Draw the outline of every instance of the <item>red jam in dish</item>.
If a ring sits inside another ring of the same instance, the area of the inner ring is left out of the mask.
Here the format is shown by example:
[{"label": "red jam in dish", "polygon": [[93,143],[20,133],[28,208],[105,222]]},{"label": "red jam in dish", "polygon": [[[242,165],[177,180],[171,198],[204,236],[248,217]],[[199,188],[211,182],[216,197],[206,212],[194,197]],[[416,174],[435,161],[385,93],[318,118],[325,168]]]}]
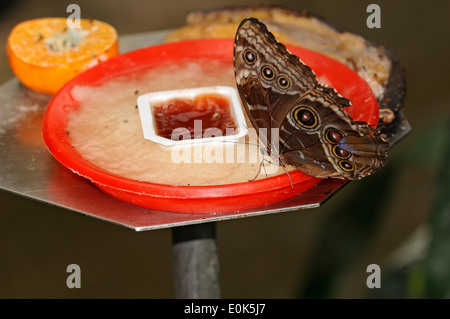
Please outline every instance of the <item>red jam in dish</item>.
[{"label": "red jam in dish", "polygon": [[190,98],[176,98],[153,105],[153,115],[155,123],[156,134],[165,138],[171,139],[173,130],[179,128],[185,128],[190,131],[191,138],[201,138],[198,121],[194,136],[194,120],[201,120],[201,132],[202,136],[207,128],[216,128],[221,131],[222,135],[226,135],[227,128],[236,130],[236,124],[230,112],[230,103],[227,97],[220,94],[205,94]]}]

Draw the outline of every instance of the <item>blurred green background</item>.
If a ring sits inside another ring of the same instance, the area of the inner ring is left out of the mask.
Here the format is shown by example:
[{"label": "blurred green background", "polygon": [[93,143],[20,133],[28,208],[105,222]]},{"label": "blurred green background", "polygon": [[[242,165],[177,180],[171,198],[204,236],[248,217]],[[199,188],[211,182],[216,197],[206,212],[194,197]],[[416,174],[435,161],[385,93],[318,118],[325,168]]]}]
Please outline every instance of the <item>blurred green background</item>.
[{"label": "blurred green background", "polygon": [[[114,26],[121,35],[175,28],[184,25],[186,15],[190,10],[242,4],[272,3],[307,9],[322,16],[341,28],[361,35],[391,49],[398,57],[407,72],[406,115],[414,131],[390,151],[389,165],[380,172],[361,181],[353,182],[318,209],[219,222],[217,227],[223,298],[450,298],[450,122],[448,14],[450,5],[449,1],[299,1],[233,1],[229,0],[155,1],[130,0],[126,1],[87,0],[83,1],[18,0],[2,3],[0,15],[0,47],[5,48],[7,35],[15,24],[27,19],[49,16],[67,16],[66,8],[69,3],[80,4],[82,17],[90,17],[108,22]],[[174,294],[172,271],[171,230],[167,229],[140,233],[4,192],[0,192],[0,298],[172,298]],[[68,289],[66,285],[66,266],[72,263],[81,265],[81,289]],[[381,29],[369,29],[366,25],[366,8],[372,2],[381,6]],[[368,264],[378,264],[381,268],[381,289],[368,289],[366,284]],[[0,85],[12,78],[4,50],[0,50]]]}]

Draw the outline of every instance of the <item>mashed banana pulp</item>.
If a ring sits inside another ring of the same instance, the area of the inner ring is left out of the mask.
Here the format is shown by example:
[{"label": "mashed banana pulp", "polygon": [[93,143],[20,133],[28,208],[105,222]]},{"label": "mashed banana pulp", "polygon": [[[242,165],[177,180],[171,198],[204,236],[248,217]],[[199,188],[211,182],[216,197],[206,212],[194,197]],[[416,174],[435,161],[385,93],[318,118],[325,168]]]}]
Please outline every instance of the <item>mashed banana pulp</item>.
[{"label": "mashed banana pulp", "polygon": [[[285,173],[285,169],[269,161],[262,161],[261,153],[258,145],[256,131],[249,130],[248,135],[234,142],[230,141],[217,145],[203,145],[176,147],[166,147],[152,141],[144,139],[140,122],[139,112],[136,103],[137,96],[150,92],[220,85],[235,87],[234,72],[231,64],[213,60],[186,61],[176,64],[172,63],[156,67],[148,70],[116,77],[98,86],[74,86],[70,94],[79,104],[78,108],[70,113],[66,126],[72,145],[84,158],[104,171],[129,179],[160,184],[202,186],[238,183],[247,181]],[[247,118],[248,128],[252,126]],[[261,169],[261,162],[266,166]]]}]

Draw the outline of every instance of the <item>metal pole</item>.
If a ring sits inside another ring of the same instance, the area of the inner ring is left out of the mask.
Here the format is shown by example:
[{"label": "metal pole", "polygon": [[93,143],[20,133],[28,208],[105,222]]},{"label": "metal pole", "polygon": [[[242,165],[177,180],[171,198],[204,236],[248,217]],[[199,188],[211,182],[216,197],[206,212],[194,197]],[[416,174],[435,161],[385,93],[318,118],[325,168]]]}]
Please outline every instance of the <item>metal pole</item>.
[{"label": "metal pole", "polygon": [[173,250],[174,277],[175,285],[175,297],[183,299],[205,299],[220,298],[219,262],[216,237],[215,224],[215,222],[176,227],[172,228]]}]

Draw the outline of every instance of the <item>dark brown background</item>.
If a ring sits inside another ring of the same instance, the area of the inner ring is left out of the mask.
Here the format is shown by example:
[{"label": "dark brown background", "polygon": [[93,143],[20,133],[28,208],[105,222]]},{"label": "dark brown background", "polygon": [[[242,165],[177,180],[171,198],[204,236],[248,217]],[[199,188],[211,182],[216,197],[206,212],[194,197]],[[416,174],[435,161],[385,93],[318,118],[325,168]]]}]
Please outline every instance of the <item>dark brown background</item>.
[{"label": "dark brown background", "polygon": [[[367,264],[375,263],[381,265],[383,280],[387,280],[389,273],[412,263],[426,260],[428,245],[433,234],[427,222],[432,210],[437,175],[434,146],[437,142],[432,128],[449,114],[449,66],[448,17],[450,6],[448,1],[297,1],[271,2],[298,8],[304,8],[321,15],[342,29],[354,32],[392,49],[407,70],[408,87],[405,111],[414,131],[390,153],[390,164],[396,173],[388,195],[382,198],[382,210],[371,223],[369,238],[362,231],[351,232],[346,241],[351,245],[360,241],[359,233],[365,240],[364,250],[348,260],[318,258],[316,254],[324,245],[338,256],[345,256],[347,244],[337,238],[327,243],[327,234],[338,226],[346,208],[342,204],[354,202],[355,194],[374,182],[377,174],[362,181],[352,183],[322,207],[318,209],[222,222],[217,225],[223,298],[294,298],[308,296],[305,292],[313,277],[320,291],[321,276],[314,268],[326,269],[334,279],[324,296],[332,298],[361,298],[375,296],[365,285]],[[173,298],[171,229],[139,233],[117,226],[0,191],[0,298]],[[18,0],[3,8],[0,17],[0,47],[5,48],[7,36],[14,25],[26,19],[49,16],[67,16],[66,8],[69,3],[80,4],[82,17],[90,17],[108,22],[116,27],[120,35],[182,27],[187,12],[194,9],[242,4],[269,3],[271,1],[218,1],[208,0],[122,1],[90,0],[82,1]],[[82,289],[66,288],[66,266],[72,262],[81,266]],[[381,29],[369,29],[366,25],[366,8],[371,2],[381,5]],[[15,76],[10,72],[4,48],[0,53],[0,84]],[[415,297],[421,294],[397,292],[382,281],[381,295],[391,297]],[[360,207],[362,216],[367,209],[363,203]]]}]

